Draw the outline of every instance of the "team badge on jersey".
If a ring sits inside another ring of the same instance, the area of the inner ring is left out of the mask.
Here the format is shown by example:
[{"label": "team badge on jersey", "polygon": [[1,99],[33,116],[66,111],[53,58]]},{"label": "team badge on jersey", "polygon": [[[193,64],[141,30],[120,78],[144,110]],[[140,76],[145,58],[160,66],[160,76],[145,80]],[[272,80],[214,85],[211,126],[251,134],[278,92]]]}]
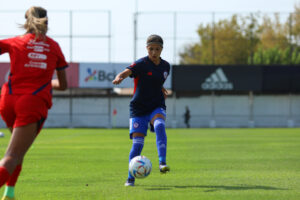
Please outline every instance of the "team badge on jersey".
[{"label": "team badge on jersey", "polygon": [[168,75],[168,72],[166,70],[164,73],[164,78],[166,79]]},{"label": "team badge on jersey", "polygon": [[133,126],[134,128],[138,128],[139,127],[139,123],[135,122],[134,122]]}]

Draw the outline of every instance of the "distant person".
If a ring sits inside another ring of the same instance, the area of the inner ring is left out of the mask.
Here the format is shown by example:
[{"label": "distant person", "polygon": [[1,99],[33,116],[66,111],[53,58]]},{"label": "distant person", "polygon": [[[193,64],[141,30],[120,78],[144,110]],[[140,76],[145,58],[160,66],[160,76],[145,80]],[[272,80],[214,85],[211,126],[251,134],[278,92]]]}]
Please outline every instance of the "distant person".
[{"label": "distant person", "polygon": [[[144,138],[147,134],[148,124],[149,122],[151,126],[151,131],[156,133],[156,139],[159,161],[160,172],[163,173],[170,171],[170,167],[166,164],[166,160],[167,138],[165,129],[166,109],[165,100],[167,93],[163,86],[163,85],[169,74],[171,65],[160,57],[163,47],[163,39],[157,35],[150,35],[147,40],[146,48],[148,52],[148,56],[141,58],[128,67],[122,72],[117,75],[113,81],[113,84],[120,84],[123,80],[129,76],[134,79],[134,95],[130,103],[130,138],[133,142],[129,157],[129,161],[136,156],[141,154],[144,144]],[[135,178],[128,172],[128,178],[124,186],[134,186]]]},{"label": "distant person", "polygon": [[[23,27],[26,32],[24,35],[2,40],[0,40],[0,54],[8,53],[10,57],[10,74],[7,82],[2,87],[0,105],[0,113],[7,126],[12,133],[6,152],[0,163],[0,188],[6,183],[5,191],[2,200],[14,200],[14,189],[22,167],[22,163],[25,155],[40,131],[47,116],[48,109],[52,107],[52,89],[63,90],[67,89],[67,84],[65,70],[67,63],[58,44],[46,35],[48,28],[48,23],[47,12],[44,8],[38,7],[30,7],[25,14],[26,21]],[[56,69],[58,79],[52,80],[53,74]]]},{"label": "distant person", "polygon": [[187,105],[185,108],[184,118],[184,122],[186,126],[186,128],[190,128],[189,119],[190,121],[190,111]]}]

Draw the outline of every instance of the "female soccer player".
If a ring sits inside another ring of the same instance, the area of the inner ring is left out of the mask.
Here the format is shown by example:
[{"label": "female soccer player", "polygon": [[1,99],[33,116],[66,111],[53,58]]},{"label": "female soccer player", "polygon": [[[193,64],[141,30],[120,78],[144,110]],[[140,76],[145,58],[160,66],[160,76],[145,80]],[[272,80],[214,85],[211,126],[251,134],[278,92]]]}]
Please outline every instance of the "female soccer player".
[{"label": "female soccer player", "polygon": [[[165,98],[168,92],[162,87],[169,74],[171,65],[160,57],[163,47],[163,39],[157,35],[150,35],[147,40],[147,46],[148,56],[141,58],[128,67],[122,72],[117,75],[113,81],[113,84],[120,84],[123,80],[129,76],[134,78],[134,95],[130,103],[130,138],[133,141],[132,148],[129,155],[129,163],[132,158],[141,154],[144,144],[144,138],[147,134],[148,124],[150,121],[151,131],[156,133],[156,141],[159,159],[159,167],[162,174],[170,171],[170,167],[166,163],[166,156],[167,138],[165,128],[166,111]],[[124,186],[134,186],[135,178],[128,172],[128,178]]]},{"label": "female soccer player", "polygon": [[[23,27],[26,31],[24,35],[2,40],[0,40],[0,54],[9,53],[11,62],[10,73],[8,80],[2,87],[1,93],[0,110],[1,116],[12,133],[6,152],[0,163],[0,188],[6,183],[5,191],[2,200],[14,199],[14,187],[21,170],[22,162],[27,151],[40,131],[47,116],[48,109],[52,107],[52,98],[51,89],[64,90],[67,88],[67,84],[65,70],[67,63],[58,44],[46,35],[48,28],[48,23],[47,12],[44,8],[38,7],[32,7],[27,10],[25,15],[26,21]],[[57,73],[57,79],[51,80],[55,69]]]}]

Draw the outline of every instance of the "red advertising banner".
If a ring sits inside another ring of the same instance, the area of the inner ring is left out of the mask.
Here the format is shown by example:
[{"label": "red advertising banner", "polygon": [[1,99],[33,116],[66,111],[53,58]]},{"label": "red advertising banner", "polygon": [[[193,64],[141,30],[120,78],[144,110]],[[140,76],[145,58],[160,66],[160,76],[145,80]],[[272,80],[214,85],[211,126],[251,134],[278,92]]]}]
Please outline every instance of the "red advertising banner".
[{"label": "red advertising banner", "polygon": [[[73,88],[78,88],[79,86],[79,63],[69,63],[69,67],[66,70],[68,85],[68,87]],[[0,63],[0,87],[6,82],[8,81],[8,76],[10,72],[10,63]]]},{"label": "red advertising banner", "polygon": [[67,77],[68,83],[68,87],[71,88],[78,88],[79,86],[79,63],[69,63],[69,65],[67,69],[66,70]]}]

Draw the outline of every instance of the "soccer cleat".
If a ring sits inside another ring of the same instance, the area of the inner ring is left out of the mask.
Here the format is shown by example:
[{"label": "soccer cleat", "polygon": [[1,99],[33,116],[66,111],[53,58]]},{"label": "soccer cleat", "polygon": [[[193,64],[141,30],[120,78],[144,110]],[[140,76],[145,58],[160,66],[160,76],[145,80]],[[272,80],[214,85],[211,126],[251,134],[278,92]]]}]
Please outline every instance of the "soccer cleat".
[{"label": "soccer cleat", "polygon": [[1,200],[15,200],[17,199],[13,198],[7,196],[3,196]]},{"label": "soccer cleat", "polygon": [[160,164],[159,166],[160,172],[164,174],[170,171],[170,167],[168,165],[164,164]]},{"label": "soccer cleat", "polygon": [[128,186],[134,186],[134,184],[135,180],[133,179],[129,179],[129,177],[125,183],[126,188]]}]

